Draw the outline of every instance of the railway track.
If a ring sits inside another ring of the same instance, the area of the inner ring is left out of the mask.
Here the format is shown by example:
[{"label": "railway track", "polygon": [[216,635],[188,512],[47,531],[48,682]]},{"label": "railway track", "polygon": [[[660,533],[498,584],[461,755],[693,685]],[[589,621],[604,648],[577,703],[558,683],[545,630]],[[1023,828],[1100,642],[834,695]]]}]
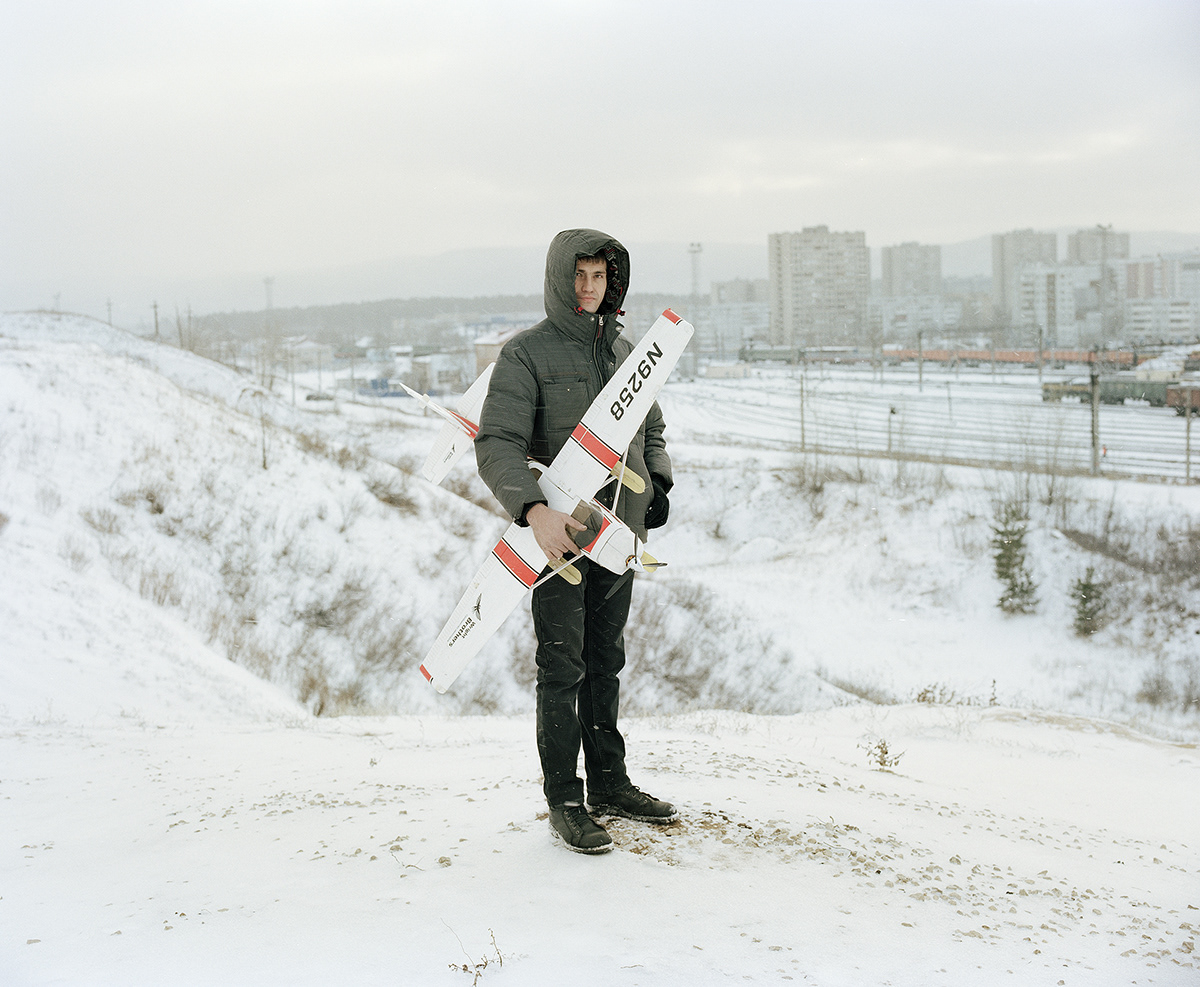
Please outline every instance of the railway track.
[{"label": "railway track", "polygon": [[[1090,472],[1092,463],[1091,410],[1089,403],[1042,401],[1038,375],[926,373],[919,384],[914,373],[892,370],[880,380],[865,371],[832,367],[818,374],[767,370],[743,380],[673,381],[660,399],[673,430],[679,429],[697,440],[724,440],[748,447],[804,450],[1075,474]],[[1171,410],[1131,404],[1102,406],[1099,410],[1100,474],[1182,482],[1189,473],[1194,482],[1200,475],[1200,422],[1193,421],[1190,472],[1188,468],[1186,421]]]}]

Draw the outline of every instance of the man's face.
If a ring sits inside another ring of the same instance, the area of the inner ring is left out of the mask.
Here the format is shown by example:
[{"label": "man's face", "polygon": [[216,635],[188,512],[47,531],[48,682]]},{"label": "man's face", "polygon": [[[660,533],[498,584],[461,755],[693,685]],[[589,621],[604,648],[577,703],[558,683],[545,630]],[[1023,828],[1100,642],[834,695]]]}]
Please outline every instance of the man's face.
[{"label": "man's face", "polygon": [[580,259],[576,263],[575,282],[575,294],[577,303],[586,313],[593,314],[597,312],[605,296],[607,286],[606,265],[603,261]]}]

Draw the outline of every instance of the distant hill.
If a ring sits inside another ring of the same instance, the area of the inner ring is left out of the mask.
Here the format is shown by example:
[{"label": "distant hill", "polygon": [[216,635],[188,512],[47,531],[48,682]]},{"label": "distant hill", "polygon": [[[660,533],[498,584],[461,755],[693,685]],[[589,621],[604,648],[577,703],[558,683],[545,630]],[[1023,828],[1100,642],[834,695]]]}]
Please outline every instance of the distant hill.
[{"label": "distant hill", "polygon": [[[970,240],[942,245],[942,260],[943,274],[947,276],[967,277],[981,274],[990,275],[992,271],[991,247],[992,233]],[[1130,255],[1135,257],[1190,250],[1200,248],[1200,233],[1193,234],[1164,231],[1130,232]],[[1055,231],[1058,235],[1060,259],[1066,257],[1067,236],[1077,231],[1082,227],[1059,227]],[[878,273],[877,257],[873,257],[874,271]]]},{"label": "distant hill", "polygon": [[[431,256],[401,258],[364,265],[278,276],[275,285],[276,304],[301,306],[370,299],[432,297],[475,297],[509,295],[541,295],[545,250],[541,245],[454,250]],[[634,292],[688,295],[692,289],[692,262],[687,242],[629,242],[633,271],[631,288]],[[765,234],[760,243],[704,243],[700,259],[700,288],[705,294],[713,281],[767,277],[767,247]],[[943,274],[957,278],[991,274],[991,233],[968,240],[942,245]],[[1165,231],[1131,232],[1131,253],[1135,256],[1200,248],[1200,235]],[[1059,227],[1059,256],[1066,255],[1066,236],[1080,227]],[[871,245],[873,277],[880,276],[880,245]]]},{"label": "distant hill", "polygon": [[[372,303],[389,300],[490,298],[504,296],[542,296],[545,245],[516,245],[490,248],[465,248],[427,255],[397,257],[353,265],[276,272],[273,277],[273,304],[280,309]],[[166,285],[140,285],[135,293],[161,302],[160,314],[170,322],[176,309],[201,313],[262,311],[263,278],[256,276],[189,279]],[[627,242],[633,258],[632,291],[637,294],[690,295],[692,288],[692,259],[687,242]],[[767,246],[765,233],[758,243],[704,243],[699,259],[699,280],[702,293],[707,293],[713,281],[767,277]],[[949,277],[991,276],[991,233],[968,240],[942,244],[943,274]],[[1151,231],[1131,233],[1131,249],[1135,256],[1200,248],[1200,234]],[[880,277],[880,248],[888,243],[870,241],[872,276]],[[117,324],[132,324],[126,308],[119,304],[113,308]],[[1066,236],[1078,227],[1058,228],[1060,257],[1066,254]],[[149,300],[137,316],[143,332],[150,317]],[[72,298],[70,306],[88,308],[84,300]],[[91,306],[98,312],[103,311],[103,296]],[[0,291],[0,307],[6,304]]]}]

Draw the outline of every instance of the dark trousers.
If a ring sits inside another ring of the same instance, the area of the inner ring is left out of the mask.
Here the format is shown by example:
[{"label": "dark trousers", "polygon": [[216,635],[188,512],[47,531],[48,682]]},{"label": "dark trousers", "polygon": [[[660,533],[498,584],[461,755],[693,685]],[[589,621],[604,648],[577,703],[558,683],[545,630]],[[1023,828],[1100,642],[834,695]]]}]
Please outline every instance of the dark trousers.
[{"label": "dark trousers", "polygon": [[618,790],[629,783],[625,768],[625,743],[617,727],[619,699],[619,674],[625,663],[623,632],[630,608],[633,578],[627,578],[611,597],[606,596],[620,577],[582,558],[573,562],[584,578],[576,587],[557,577],[546,581],[532,595],[531,609],[537,641],[536,731],[546,799],[551,806],[584,799],[583,783],[578,776],[578,757],[582,746],[588,792],[594,796]]}]

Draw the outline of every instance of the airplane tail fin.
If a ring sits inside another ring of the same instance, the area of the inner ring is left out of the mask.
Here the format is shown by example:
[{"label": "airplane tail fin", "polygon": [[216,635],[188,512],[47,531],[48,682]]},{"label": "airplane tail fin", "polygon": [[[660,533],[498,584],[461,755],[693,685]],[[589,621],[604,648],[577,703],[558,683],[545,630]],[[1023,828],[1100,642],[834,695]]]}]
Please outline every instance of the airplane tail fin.
[{"label": "airplane tail fin", "polygon": [[478,429],[478,422],[494,365],[490,364],[479,376],[456,404],[456,412],[450,411],[431,399],[402,384],[405,390],[425,407],[430,409],[446,420],[437,436],[422,468],[422,475],[433,484],[439,484],[472,444]]}]

